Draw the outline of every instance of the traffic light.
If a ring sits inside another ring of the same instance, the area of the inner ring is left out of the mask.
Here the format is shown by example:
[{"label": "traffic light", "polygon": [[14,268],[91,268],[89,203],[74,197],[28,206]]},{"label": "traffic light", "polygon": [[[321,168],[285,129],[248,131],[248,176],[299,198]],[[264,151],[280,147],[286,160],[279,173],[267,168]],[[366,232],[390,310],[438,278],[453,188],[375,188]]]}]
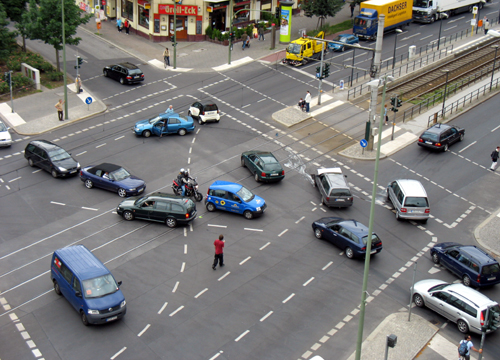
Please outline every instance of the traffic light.
[{"label": "traffic light", "polygon": [[280,19],[280,7],[276,7],[275,12],[275,16],[279,21]]},{"label": "traffic light", "polygon": [[175,40],[175,36],[171,36],[172,47],[173,46],[174,48],[177,44],[177,42]]},{"label": "traffic light", "polygon": [[398,111],[397,107],[392,107],[390,110],[394,112],[398,112],[399,110]]},{"label": "traffic light", "polygon": [[394,107],[396,106],[396,99],[395,97],[391,97],[390,100],[391,105]]},{"label": "traffic light", "polygon": [[326,78],[329,77],[330,69],[330,65],[329,63],[325,63],[324,66],[323,70],[323,74],[322,78]]},{"label": "traffic light", "polygon": [[11,81],[11,73],[9,72],[5,72],[4,75],[5,81],[8,83],[12,82]]},{"label": "traffic light", "polygon": [[83,63],[83,59],[79,56],[77,57],[78,63],[78,65],[82,65]]},{"label": "traffic light", "polygon": [[500,313],[499,309],[494,309],[493,307],[489,308],[488,317],[487,329],[493,331],[497,330],[500,326]]},{"label": "traffic light", "polygon": [[402,105],[402,100],[401,99],[397,99],[397,104],[396,105],[397,107],[401,107]]},{"label": "traffic light", "polygon": [[322,79],[321,74],[321,68],[322,67],[318,66],[316,68],[316,76],[318,79]]},{"label": "traffic light", "polygon": [[231,32],[230,35],[231,42],[234,42],[235,40],[235,33],[233,32]]}]

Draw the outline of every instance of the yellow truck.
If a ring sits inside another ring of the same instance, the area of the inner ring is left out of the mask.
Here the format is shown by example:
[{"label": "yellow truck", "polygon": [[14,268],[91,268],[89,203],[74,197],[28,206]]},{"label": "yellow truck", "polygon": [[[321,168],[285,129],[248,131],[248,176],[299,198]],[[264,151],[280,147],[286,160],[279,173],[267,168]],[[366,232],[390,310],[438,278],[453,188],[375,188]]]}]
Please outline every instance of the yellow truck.
[{"label": "yellow truck", "polygon": [[[286,56],[282,61],[284,64],[288,64],[298,66],[305,64],[311,59],[309,58],[318,59],[321,57],[321,52],[326,49],[326,45],[324,42],[311,39],[305,36],[291,42],[288,46],[286,50]],[[316,38],[324,39],[324,32],[320,31],[316,36]]]}]

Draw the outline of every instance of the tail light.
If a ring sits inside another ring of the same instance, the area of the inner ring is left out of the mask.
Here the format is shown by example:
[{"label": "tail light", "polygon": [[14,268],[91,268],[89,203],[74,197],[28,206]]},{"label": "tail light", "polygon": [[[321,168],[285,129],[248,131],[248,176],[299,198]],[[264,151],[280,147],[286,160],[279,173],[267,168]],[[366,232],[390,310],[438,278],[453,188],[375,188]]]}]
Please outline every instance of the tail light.
[{"label": "tail light", "polygon": [[285,175],[285,171],[283,170],[282,169],[282,174],[280,175],[284,176]]},{"label": "tail light", "polygon": [[186,213],[185,216],[187,220],[189,217],[189,213]]},{"label": "tail light", "polygon": [[407,213],[407,209],[405,208],[401,208],[400,212],[401,211],[403,213]]},{"label": "tail light", "polygon": [[331,199],[328,197],[327,196],[326,201],[329,201]]},{"label": "tail light", "polygon": [[417,140],[422,143],[423,141],[424,143],[424,140],[420,138]]},{"label": "tail light", "polygon": [[362,251],[366,251],[366,247],[367,246],[361,248]]},{"label": "tail light", "polygon": [[201,115],[205,115],[205,112],[203,111],[202,110]]},{"label": "tail light", "polygon": [[266,175],[263,171],[261,174],[261,177],[266,177]]},{"label": "tail light", "polygon": [[83,171],[80,171],[80,176],[83,176]]},{"label": "tail light", "polygon": [[480,319],[480,323],[481,327],[483,327],[485,323],[484,314],[484,313],[485,312],[481,311]]},{"label": "tail light", "polygon": [[480,273],[479,275],[478,273],[477,280],[476,279],[477,283],[480,283],[481,281]]},{"label": "tail light", "polygon": [[144,74],[141,74],[141,78],[144,78]]},{"label": "tail light", "polygon": [[218,115],[220,112],[218,109],[217,111]]},{"label": "tail light", "polygon": [[439,147],[442,146],[442,145],[443,144],[439,143],[434,144]]},{"label": "tail light", "polygon": [[127,76],[126,78],[127,80],[131,80],[132,78],[132,76]]},{"label": "tail light", "polygon": [[428,214],[430,213],[430,209],[425,209],[425,213]]}]

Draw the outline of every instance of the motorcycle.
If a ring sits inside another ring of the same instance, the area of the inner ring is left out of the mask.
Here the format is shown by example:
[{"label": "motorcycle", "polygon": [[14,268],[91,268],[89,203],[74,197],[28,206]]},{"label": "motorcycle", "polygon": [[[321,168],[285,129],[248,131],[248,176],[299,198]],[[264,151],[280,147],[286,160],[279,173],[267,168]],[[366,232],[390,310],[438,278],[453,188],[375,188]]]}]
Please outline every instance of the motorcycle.
[{"label": "motorcycle", "polygon": [[[189,178],[187,183],[186,186],[185,196],[188,197],[194,197],[196,201],[200,202],[203,198],[203,196],[198,190],[198,184],[195,178]],[[178,183],[177,179],[174,179],[172,185],[172,189],[175,195],[182,195],[182,188]]]}]

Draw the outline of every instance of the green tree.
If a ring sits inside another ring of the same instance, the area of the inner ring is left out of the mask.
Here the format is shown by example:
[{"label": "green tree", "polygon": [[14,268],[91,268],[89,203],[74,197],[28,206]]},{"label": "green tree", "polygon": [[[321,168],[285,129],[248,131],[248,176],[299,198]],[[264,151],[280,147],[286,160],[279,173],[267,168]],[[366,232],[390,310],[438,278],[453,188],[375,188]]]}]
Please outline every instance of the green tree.
[{"label": "green tree", "polygon": [[39,39],[54,47],[56,54],[57,71],[60,71],[59,51],[63,49],[62,28],[62,2],[64,2],[65,30],[65,43],[71,45],[78,45],[81,39],[78,37],[73,37],[76,33],[78,26],[88,22],[92,16],[91,14],[86,14],[75,4],[74,0],[40,0],[38,8],[30,4],[29,13],[30,11],[29,19],[36,19],[36,23],[28,27],[28,35],[31,40]]},{"label": "green tree", "polygon": [[0,60],[5,60],[16,46],[16,41],[15,39],[17,35],[15,32],[10,31],[6,26],[10,23],[7,19],[7,15],[2,4],[0,2]]},{"label": "green tree", "polygon": [[329,16],[334,17],[336,13],[340,11],[345,4],[342,0],[305,0],[305,1],[302,7],[304,11],[306,17],[310,17],[317,16],[318,18],[317,29],[321,28],[325,19]]},{"label": "green tree", "polygon": [[14,22],[18,22],[21,18],[22,15],[25,10],[25,5],[27,1],[25,0],[0,0],[0,4],[2,4],[7,14],[7,17],[11,19],[10,20]]},{"label": "green tree", "polygon": [[[31,33],[36,25],[38,16],[38,11],[24,11],[20,18],[15,25],[16,28],[19,34],[22,36],[23,42],[22,50],[26,53],[26,38],[29,38]],[[38,9],[35,0],[30,0],[28,8]]]}]

